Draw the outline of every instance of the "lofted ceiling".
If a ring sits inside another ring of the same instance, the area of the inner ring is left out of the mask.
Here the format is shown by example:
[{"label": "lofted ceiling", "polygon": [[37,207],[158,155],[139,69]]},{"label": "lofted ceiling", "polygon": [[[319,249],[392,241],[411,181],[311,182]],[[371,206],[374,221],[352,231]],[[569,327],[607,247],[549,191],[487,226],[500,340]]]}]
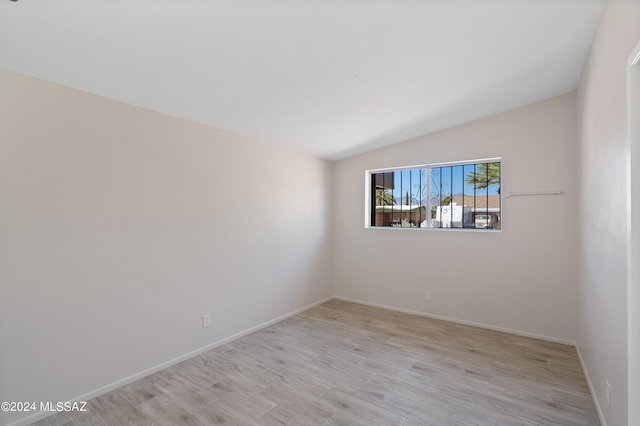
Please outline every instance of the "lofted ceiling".
[{"label": "lofted ceiling", "polygon": [[576,89],[602,12],[603,0],[56,0],[0,0],[0,68],[6,69],[253,138],[298,149],[331,160],[339,159],[569,92]]}]

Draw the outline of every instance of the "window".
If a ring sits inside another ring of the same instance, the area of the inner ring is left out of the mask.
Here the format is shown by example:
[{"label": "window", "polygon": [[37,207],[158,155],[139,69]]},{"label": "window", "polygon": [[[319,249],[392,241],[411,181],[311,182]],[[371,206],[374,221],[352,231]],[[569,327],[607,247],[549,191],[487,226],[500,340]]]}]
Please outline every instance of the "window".
[{"label": "window", "polygon": [[501,159],[490,159],[470,162],[462,162],[368,171],[367,176],[368,208],[367,225],[371,227],[427,228],[449,228],[495,230],[501,229]]}]

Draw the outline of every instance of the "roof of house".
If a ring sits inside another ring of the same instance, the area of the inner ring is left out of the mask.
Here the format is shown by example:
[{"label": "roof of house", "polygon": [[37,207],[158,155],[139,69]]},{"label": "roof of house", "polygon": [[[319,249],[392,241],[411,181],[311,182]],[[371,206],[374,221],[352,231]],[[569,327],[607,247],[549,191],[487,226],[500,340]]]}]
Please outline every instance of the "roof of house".
[{"label": "roof of house", "polygon": [[466,205],[471,207],[475,207],[475,209],[487,208],[500,208],[501,204],[500,195],[478,196],[461,196],[452,196],[452,203],[459,205]]},{"label": "roof of house", "polygon": [[423,205],[417,205],[413,204],[411,205],[396,205],[376,206],[375,208],[377,213],[403,212],[407,212],[414,211],[427,208]]}]

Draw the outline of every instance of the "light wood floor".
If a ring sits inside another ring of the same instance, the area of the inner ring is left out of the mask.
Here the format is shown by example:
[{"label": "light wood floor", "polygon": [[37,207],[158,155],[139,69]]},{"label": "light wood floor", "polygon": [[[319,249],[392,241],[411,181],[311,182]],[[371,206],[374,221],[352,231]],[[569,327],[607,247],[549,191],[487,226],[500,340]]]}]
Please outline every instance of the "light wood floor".
[{"label": "light wood floor", "polygon": [[60,413],[36,423],[40,425],[296,425],[580,425],[600,425],[581,367],[573,347],[340,301],[333,300],[317,307],[91,400],[88,412],[73,416]]}]

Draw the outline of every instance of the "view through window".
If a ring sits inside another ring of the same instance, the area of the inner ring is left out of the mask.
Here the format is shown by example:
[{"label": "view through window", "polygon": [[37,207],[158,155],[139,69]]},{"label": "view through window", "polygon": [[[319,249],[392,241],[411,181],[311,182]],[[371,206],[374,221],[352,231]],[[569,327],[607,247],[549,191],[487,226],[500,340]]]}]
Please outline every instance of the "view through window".
[{"label": "view through window", "polygon": [[450,228],[496,230],[501,229],[501,162],[496,159],[463,163],[452,163],[410,168],[390,169],[370,172],[369,196],[370,202],[370,227],[426,228]]}]

